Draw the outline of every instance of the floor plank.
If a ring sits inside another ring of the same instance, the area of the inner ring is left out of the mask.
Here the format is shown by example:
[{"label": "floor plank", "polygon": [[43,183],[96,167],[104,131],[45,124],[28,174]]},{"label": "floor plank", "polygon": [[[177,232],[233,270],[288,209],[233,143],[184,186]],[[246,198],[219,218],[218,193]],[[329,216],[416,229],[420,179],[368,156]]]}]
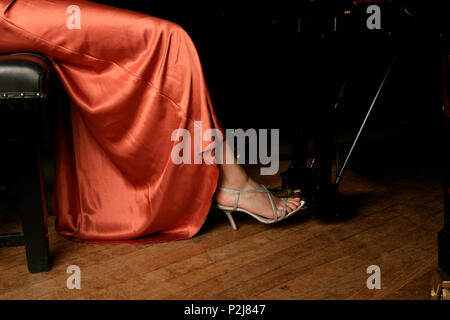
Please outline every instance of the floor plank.
[{"label": "floor plank", "polygon": [[[0,299],[429,299],[431,272],[437,268],[437,231],[443,227],[443,206],[442,167],[439,163],[439,148],[435,145],[426,145],[418,155],[413,145],[406,143],[394,146],[399,150],[390,150],[377,139],[365,141],[339,189],[352,203],[353,216],[347,221],[322,221],[308,215],[297,216],[275,225],[264,225],[244,214],[236,214],[239,231],[232,230],[225,215],[213,209],[200,233],[191,239],[169,243],[132,245],[109,245],[89,244],[70,241],[54,231],[54,217],[49,217],[49,235],[53,266],[49,273],[29,274],[26,267],[25,250],[21,248],[0,248]],[[11,210],[2,205],[0,209],[0,232],[20,231],[20,222]],[[66,286],[67,275],[66,270],[69,265],[79,265],[82,273],[82,290],[69,290]],[[368,275],[365,270],[371,265],[378,265],[381,270],[381,290],[369,290],[366,285]],[[246,169],[257,180],[271,188],[280,187],[280,176],[260,177],[257,167],[251,166]],[[289,161],[281,161],[280,172],[287,168]],[[395,152],[395,157],[387,159],[383,152]]]}]

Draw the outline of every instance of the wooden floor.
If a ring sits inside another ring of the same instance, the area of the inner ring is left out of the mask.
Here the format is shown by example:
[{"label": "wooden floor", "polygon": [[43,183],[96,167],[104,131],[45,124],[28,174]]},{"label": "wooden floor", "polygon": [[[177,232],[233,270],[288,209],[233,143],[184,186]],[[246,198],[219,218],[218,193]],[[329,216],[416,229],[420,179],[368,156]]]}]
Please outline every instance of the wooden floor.
[{"label": "wooden floor", "polygon": [[[49,273],[31,274],[27,272],[24,247],[0,249],[0,299],[429,299],[431,272],[437,269],[437,231],[443,227],[443,208],[442,167],[438,146],[410,137],[405,144],[402,138],[388,138],[364,141],[340,189],[354,206],[353,218],[344,222],[330,222],[320,221],[309,216],[299,216],[272,226],[263,225],[245,215],[237,216],[239,231],[232,230],[225,216],[212,211],[200,233],[192,239],[171,243],[140,245],[97,245],[72,242],[55,233],[53,226],[54,217],[50,217],[50,245],[53,262],[53,269]],[[81,267],[81,290],[66,289],[67,268],[70,264]],[[381,269],[381,290],[368,290],[366,267],[377,264]],[[17,230],[20,222],[4,209],[0,213],[0,232]],[[280,187],[279,177],[258,177],[254,168],[248,168],[255,178],[271,187]],[[282,170],[289,162],[283,161]]]}]

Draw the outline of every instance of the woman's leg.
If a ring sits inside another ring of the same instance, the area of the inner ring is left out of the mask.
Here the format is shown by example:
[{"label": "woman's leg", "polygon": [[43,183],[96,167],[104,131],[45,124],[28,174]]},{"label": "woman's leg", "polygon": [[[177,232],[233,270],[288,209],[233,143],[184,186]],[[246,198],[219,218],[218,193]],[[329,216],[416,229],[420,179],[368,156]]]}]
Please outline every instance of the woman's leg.
[{"label": "woman's leg", "polygon": [[[71,105],[60,108],[71,114],[59,125],[54,204],[53,208],[57,217],[56,230],[62,235],[81,240],[98,241],[171,241],[193,237],[200,229],[208,214],[219,177],[219,168],[208,164],[194,165],[179,165],[172,161],[173,133],[181,128],[194,136],[197,121],[201,121],[203,131],[218,127],[218,122],[211,105],[198,56],[191,40],[182,28],[170,22],[140,13],[100,5],[93,2],[77,0],[17,0],[10,6],[9,0],[0,0],[0,53],[27,51],[37,52],[53,59],[56,72],[68,95]],[[81,23],[79,29],[68,28],[67,24],[74,11],[69,10],[73,5],[77,5]]]},{"label": "woman's leg", "polygon": [[[261,185],[249,177],[242,166],[237,163],[236,159],[233,160],[234,164],[224,164],[220,165],[220,171],[219,186],[234,190],[241,190],[262,189]],[[272,206],[267,194],[261,193],[255,193],[251,194],[241,194],[239,202],[239,207],[259,215],[270,219],[274,217]],[[227,192],[221,191],[219,187],[214,196],[216,201],[220,204],[227,206],[233,206],[234,204],[235,195]],[[300,197],[289,198],[287,202],[287,212],[289,213],[296,209],[300,204]],[[274,196],[273,197],[278,210],[278,216],[282,216],[283,205],[282,200]],[[233,152],[229,147],[227,143],[224,143],[223,152],[225,160],[226,158],[226,154],[232,154]]]},{"label": "woman's leg", "polygon": [[[55,210],[57,217],[57,231],[63,235],[93,241],[118,241],[148,237],[153,241],[169,241],[188,238],[196,234],[206,219],[220,177],[222,186],[237,190],[262,189],[237,165],[223,165],[218,168],[207,164],[180,166],[171,161],[173,132],[181,128],[195,136],[196,121],[201,121],[203,131],[221,127],[212,106],[198,56],[192,41],[180,27],[166,21],[142,14],[100,5],[87,1],[56,0],[52,1],[17,0],[9,7],[9,0],[0,0],[0,30],[2,34],[0,52],[33,51],[53,58],[56,70],[71,100],[71,116],[69,125],[62,127],[68,130],[67,139],[61,139],[56,181]],[[268,194],[244,194],[239,203],[240,207],[269,218],[274,218]],[[67,10],[74,2],[80,9],[81,29],[67,29]],[[214,198],[223,205],[233,204],[234,197],[219,191]],[[43,17],[52,17],[43,23]],[[276,204],[280,208],[280,201],[276,198]],[[294,203],[290,200],[290,209]]]}]

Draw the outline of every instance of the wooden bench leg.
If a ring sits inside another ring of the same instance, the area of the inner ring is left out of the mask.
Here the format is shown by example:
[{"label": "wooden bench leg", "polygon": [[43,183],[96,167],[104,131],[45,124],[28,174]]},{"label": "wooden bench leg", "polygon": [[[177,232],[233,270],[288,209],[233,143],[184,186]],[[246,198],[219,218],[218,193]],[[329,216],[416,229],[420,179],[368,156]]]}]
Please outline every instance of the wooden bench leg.
[{"label": "wooden bench leg", "polygon": [[28,268],[31,273],[45,272],[50,270],[49,246],[48,239],[47,214],[44,187],[41,167],[40,148],[38,143],[34,143],[26,146],[23,153],[20,158],[21,163],[19,167],[20,173],[18,184],[19,209],[21,214]]}]

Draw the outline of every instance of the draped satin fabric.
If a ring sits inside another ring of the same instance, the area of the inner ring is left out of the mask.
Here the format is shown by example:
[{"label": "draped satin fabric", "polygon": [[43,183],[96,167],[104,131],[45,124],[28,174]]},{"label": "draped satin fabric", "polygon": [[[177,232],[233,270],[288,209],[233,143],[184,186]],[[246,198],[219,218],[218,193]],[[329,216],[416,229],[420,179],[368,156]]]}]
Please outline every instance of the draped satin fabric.
[{"label": "draped satin fabric", "polygon": [[[174,129],[187,129],[194,139],[194,121],[201,121],[201,133],[213,128],[222,129],[212,106],[200,63],[194,44],[184,30],[176,24],[144,14],[85,1],[73,0],[0,0],[0,53],[23,52],[36,52],[48,57],[52,60],[58,76],[69,97],[70,104],[62,106],[71,117],[60,117],[57,133],[56,173],[52,207],[56,217],[56,230],[62,235],[76,240],[100,243],[138,243],[171,241],[190,238],[198,232],[206,219],[218,181],[219,170],[216,164],[174,164],[170,154],[176,142],[171,139]],[[67,10],[73,4],[80,8],[80,29],[68,29],[67,20],[74,11]],[[202,141],[201,152],[211,143]]]}]

